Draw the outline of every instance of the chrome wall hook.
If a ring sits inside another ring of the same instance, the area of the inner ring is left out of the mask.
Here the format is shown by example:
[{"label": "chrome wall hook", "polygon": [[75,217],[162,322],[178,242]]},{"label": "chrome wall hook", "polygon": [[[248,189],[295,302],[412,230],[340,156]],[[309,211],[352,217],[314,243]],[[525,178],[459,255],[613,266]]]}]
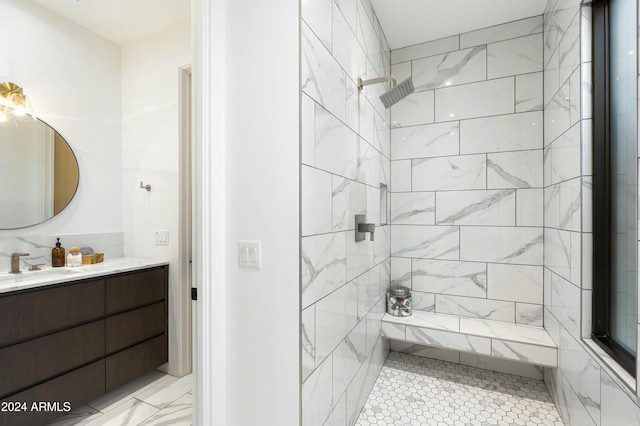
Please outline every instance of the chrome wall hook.
[{"label": "chrome wall hook", "polygon": [[144,185],[142,181],[140,181],[140,188],[143,189],[144,189],[149,192],[150,190],[151,192],[151,185],[147,184],[148,185]]}]

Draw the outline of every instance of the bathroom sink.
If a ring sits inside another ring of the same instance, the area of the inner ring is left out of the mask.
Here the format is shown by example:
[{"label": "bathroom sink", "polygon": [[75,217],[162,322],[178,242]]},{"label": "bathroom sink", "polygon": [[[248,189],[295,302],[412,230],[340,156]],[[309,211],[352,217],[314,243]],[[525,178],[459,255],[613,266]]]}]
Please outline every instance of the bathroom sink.
[{"label": "bathroom sink", "polygon": [[14,274],[7,272],[0,273],[0,282],[11,281],[11,280],[18,281],[22,281],[34,279],[41,279],[51,277],[77,274],[84,271],[78,267],[73,269],[64,267],[62,268],[48,268],[36,271],[25,270],[18,274]]}]

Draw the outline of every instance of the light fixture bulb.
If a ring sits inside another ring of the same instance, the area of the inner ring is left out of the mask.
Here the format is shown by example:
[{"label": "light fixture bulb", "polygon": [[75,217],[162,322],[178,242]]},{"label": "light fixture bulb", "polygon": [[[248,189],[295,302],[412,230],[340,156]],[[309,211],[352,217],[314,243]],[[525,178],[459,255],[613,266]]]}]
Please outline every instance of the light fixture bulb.
[{"label": "light fixture bulb", "polygon": [[14,93],[10,98],[10,99],[14,106],[13,111],[14,114],[17,119],[23,121],[33,121],[36,119],[29,98],[25,95],[21,93]]},{"label": "light fixture bulb", "polygon": [[5,127],[16,127],[17,125],[13,111],[9,108],[2,106],[0,106],[0,126]]}]

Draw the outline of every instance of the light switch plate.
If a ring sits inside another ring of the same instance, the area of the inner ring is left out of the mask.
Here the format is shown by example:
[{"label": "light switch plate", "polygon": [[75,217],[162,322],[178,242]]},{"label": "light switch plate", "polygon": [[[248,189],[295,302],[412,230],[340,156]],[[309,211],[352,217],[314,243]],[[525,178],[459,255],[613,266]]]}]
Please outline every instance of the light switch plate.
[{"label": "light switch plate", "polygon": [[242,240],[238,242],[238,264],[240,268],[247,269],[261,269],[261,241],[250,241]]},{"label": "light switch plate", "polygon": [[167,230],[156,230],[155,233],[155,245],[168,245],[169,243],[169,231]]}]

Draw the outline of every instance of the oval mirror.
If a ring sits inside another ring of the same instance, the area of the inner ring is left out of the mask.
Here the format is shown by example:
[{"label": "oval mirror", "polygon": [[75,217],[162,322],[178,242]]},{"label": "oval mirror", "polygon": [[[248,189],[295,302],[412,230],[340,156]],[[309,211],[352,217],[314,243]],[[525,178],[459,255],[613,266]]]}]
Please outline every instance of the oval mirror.
[{"label": "oval mirror", "polygon": [[28,227],[46,221],[59,213],[69,204],[77,189],[79,180],[79,169],[75,155],[66,141],[56,130],[40,120],[33,121],[19,121],[17,127],[0,127],[0,229],[12,229]]}]

